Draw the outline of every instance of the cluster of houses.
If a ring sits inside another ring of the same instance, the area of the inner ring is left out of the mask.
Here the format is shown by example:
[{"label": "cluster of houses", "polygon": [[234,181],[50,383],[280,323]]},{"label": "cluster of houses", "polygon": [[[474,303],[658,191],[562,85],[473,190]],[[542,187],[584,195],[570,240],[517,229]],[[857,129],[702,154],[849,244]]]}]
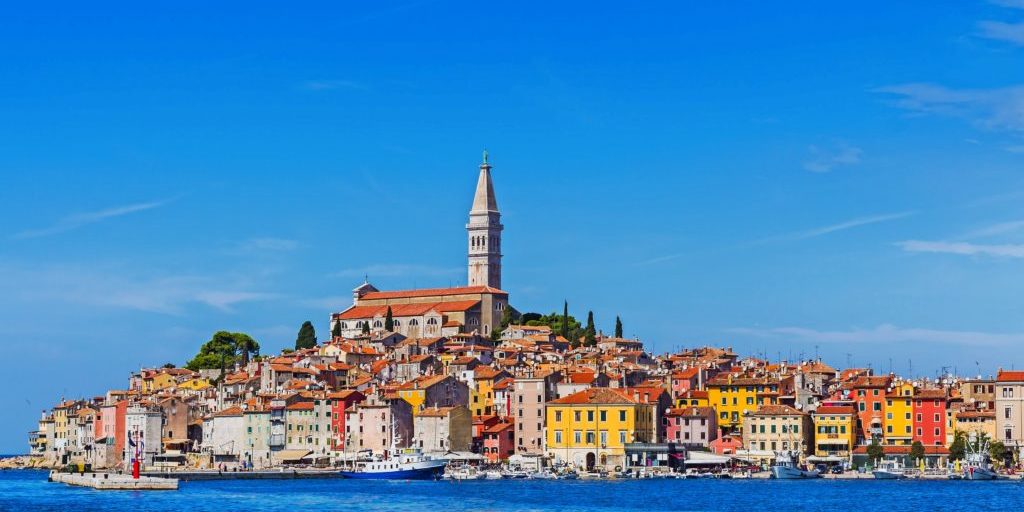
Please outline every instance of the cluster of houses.
[{"label": "cluster of houses", "polygon": [[593,468],[678,465],[710,455],[766,465],[782,451],[798,452],[809,462],[851,465],[866,457],[868,444],[879,443],[887,455],[905,455],[919,441],[934,464],[944,461],[957,431],[987,435],[1018,452],[1024,443],[1024,372],[1000,371],[995,378],[911,380],[854,368],[839,371],[818,360],[793,363],[738,357],[731,349],[704,347],[654,357],[638,340],[598,336],[596,345],[581,346],[554,334],[548,326],[509,326],[497,342],[474,333],[416,339],[385,330],[352,337],[338,336],[313,348],[253,360],[228,372],[162,368],[144,369],[131,375],[126,389],[87,399],[65,400],[43,414],[29,439],[32,453],[54,466],[80,462],[98,468],[119,468],[139,452],[146,467],[272,468],[291,464],[338,465],[369,453],[384,455],[407,447],[496,463],[515,457]]}]

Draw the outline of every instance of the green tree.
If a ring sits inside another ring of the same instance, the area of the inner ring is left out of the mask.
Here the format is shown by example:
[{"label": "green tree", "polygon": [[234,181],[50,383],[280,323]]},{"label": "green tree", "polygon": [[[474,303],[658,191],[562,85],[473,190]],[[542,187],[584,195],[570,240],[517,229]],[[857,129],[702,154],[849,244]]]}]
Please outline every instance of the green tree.
[{"label": "green tree", "polygon": [[867,454],[869,459],[873,465],[877,464],[877,461],[884,457],[884,450],[876,438],[872,440],[871,444],[867,448]]},{"label": "green tree", "polygon": [[315,329],[310,321],[305,321],[301,326],[298,332],[295,347],[296,350],[311,348],[315,347],[317,344]]},{"label": "green tree", "polygon": [[923,443],[919,441],[914,441],[911,446],[909,454],[910,459],[913,464],[919,464],[919,461],[925,457],[925,449]]},{"label": "green tree", "polygon": [[362,324],[361,332],[365,335],[370,334],[370,328],[369,321],[363,321]]},{"label": "green tree", "polygon": [[384,329],[389,332],[393,332],[394,326],[393,314],[391,306],[388,306],[386,313],[384,325]]},{"label": "green tree", "polygon": [[614,337],[619,338],[623,338],[623,326],[620,317],[616,315],[616,321],[615,326]]},{"label": "green tree", "polygon": [[332,338],[338,338],[342,337],[341,321],[340,320],[335,322],[332,331]]},{"label": "green tree", "polygon": [[563,338],[570,339],[569,326],[570,326],[567,299],[564,302],[559,332]]},{"label": "green tree", "polygon": [[588,314],[586,327],[584,330],[584,345],[588,346],[592,346],[596,345],[596,327],[594,321],[593,312],[589,310]]},{"label": "green tree", "polygon": [[544,316],[540,314],[533,312],[529,312],[527,313],[523,313],[520,317],[520,321],[525,325],[532,325],[528,322],[538,321]]},{"label": "green tree", "polygon": [[1002,464],[1005,462],[1007,449],[1004,443],[1000,441],[993,441],[989,446],[989,456],[994,463]]},{"label": "green tree", "polygon": [[506,307],[503,311],[500,323],[500,328],[496,329],[491,332],[491,341],[499,341],[503,332],[516,320],[512,308]]},{"label": "green tree", "polygon": [[958,430],[954,432],[954,439],[949,448],[950,458],[952,460],[964,460],[966,453],[966,436],[964,432]]},{"label": "green tree", "polygon": [[199,352],[186,364],[186,368],[194,371],[204,369],[222,369],[232,366],[236,363],[241,363],[243,359],[247,362],[249,354],[258,353],[259,349],[259,344],[247,334],[224,331],[217,331],[210,339],[201,346]]}]

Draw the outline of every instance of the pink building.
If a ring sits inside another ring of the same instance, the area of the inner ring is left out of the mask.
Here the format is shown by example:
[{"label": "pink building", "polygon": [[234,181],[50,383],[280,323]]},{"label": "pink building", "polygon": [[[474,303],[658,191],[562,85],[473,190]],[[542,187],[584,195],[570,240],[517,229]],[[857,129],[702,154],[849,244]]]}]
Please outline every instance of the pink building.
[{"label": "pink building", "polygon": [[703,376],[701,367],[692,367],[674,372],[670,375],[670,393],[673,400],[677,400],[687,392],[691,390],[700,389],[701,380]]},{"label": "pink building", "polygon": [[711,442],[717,438],[717,417],[713,408],[688,406],[686,407],[669,409],[662,419],[665,425],[665,442],[681,444],[694,448],[708,448]]},{"label": "pink building", "polygon": [[715,453],[721,455],[735,454],[739,450],[743,450],[743,440],[739,435],[731,434],[725,434],[710,442],[710,449]]},{"label": "pink building", "polygon": [[494,462],[504,460],[515,453],[515,425],[513,419],[506,419],[489,427],[484,431],[483,438],[483,454],[489,461]]}]

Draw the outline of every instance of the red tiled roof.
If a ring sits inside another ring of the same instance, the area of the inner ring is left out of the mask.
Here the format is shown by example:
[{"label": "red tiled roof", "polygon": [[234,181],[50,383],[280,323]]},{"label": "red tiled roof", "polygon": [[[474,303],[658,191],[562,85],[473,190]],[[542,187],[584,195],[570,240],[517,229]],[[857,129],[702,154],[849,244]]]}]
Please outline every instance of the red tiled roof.
[{"label": "red tiled roof", "polygon": [[293,411],[310,411],[314,409],[314,405],[313,402],[296,402],[286,407],[286,410]]},{"label": "red tiled roof", "polygon": [[431,311],[435,311],[439,313],[467,311],[478,305],[481,301],[471,300],[464,301],[442,302],[383,305],[354,306],[334,316],[337,319],[347,320],[380,317],[385,316],[389,306],[392,310],[392,317],[399,318],[417,316],[421,316]]},{"label": "red tiled roof", "polygon": [[818,408],[813,412],[818,415],[824,415],[829,414],[833,415],[848,414],[855,414],[855,409],[851,406],[823,406]]},{"label": "red tiled roof", "polygon": [[751,415],[764,416],[783,416],[802,415],[806,415],[806,413],[787,405],[761,405],[757,411],[750,413]]},{"label": "red tiled roof", "polygon": [[1024,381],[1024,371],[1011,371],[999,370],[996,380],[1000,382],[1015,382]]},{"label": "red tiled roof", "polygon": [[443,296],[474,294],[487,294],[507,295],[507,292],[494,288],[486,286],[468,286],[462,287],[427,289],[392,291],[380,291],[367,293],[360,298],[363,300],[371,300]]},{"label": "red tiled roof", "polygon": [[617,389],[605,388],[590,388],[550,402],[553,404],[577,405],[582,404],[637,404],[639,402]]}]

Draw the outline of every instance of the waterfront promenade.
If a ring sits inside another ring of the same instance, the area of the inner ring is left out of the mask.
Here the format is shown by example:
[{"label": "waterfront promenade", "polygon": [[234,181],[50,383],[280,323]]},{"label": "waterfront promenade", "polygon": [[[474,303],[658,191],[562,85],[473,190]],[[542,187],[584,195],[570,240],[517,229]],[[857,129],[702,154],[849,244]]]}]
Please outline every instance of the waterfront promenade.
[{"label": "waterfront promenade", "polygon": [[0,471],[0,510],[133,510],[141,512],[176,510],[214,511],[241,510],[294,511],[297,507],[322,511],[355,510],[369,512],[443,510],[447,512],[464,512],[486,510],[509,512],[621,512],[639,510],[748,512],[766,510],[783,510],[787,512],[858,509],[865,506],[879,509],[944,511],[991,510],[1012,510],[1024,507],[1024,485],[1018,482],[827,480],[797,481],[751,480],[602,480],[546,481],[531,480],[456,482],[357,481],[334,479],[207,481],[183,482],[176,493],[102,492],[47,483],[45,471],[20,471]]}]

